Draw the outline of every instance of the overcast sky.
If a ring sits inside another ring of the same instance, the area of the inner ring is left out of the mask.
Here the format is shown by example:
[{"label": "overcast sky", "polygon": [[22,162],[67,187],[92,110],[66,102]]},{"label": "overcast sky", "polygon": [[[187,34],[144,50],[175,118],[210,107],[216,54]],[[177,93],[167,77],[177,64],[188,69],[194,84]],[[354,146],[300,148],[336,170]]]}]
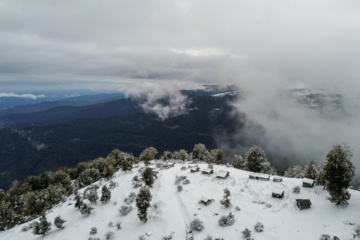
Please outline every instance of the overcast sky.
[{"label": "overcast sky", "polygon": [[124,88],[130,83],[146,81],[167,81],[209,83],[231,83],[236,82],[245,85],[249,82],[259,82],[262,87],[265,80],[269,85],[274,82],[286,86],[319,86],[359,91],[360,59],[360,1],[306,0],[296,1],[284,0],[230,0],[224,1],[202,0],[193,1],[183,0],[141,0],[122,1],[54,0],[0,0],[0,83],[3,89],[37,88],[53,86],[60,87]]}]

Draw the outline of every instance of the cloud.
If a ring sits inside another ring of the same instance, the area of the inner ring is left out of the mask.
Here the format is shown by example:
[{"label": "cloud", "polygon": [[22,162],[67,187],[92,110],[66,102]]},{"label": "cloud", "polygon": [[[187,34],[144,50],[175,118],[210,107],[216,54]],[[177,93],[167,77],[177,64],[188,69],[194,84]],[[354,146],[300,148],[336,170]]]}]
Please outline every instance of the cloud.
[{"label": "cloud", "polygon": [[126,92],[127,95],[140,101],[140,106],[147,112],[155,113],[159,118],[163,120],[169,117],[177,116],[188,112],[187,105],[190,103],[186,96],[182,95],[176,87],[176,85],[168,83],[162,84],[151,82],[146,82],[141,84],[136,84],[132,87]]},{"label": "cloud", "polygon": [[4,92],[0,92],[0,98],[3,97],[8,97],[23,98],[27,98],[34,99],[34,100],[38,98],[43,98],[46,96],[42,94],[41,95],[27,94],[18,94],[11,92],[6,93]]}]

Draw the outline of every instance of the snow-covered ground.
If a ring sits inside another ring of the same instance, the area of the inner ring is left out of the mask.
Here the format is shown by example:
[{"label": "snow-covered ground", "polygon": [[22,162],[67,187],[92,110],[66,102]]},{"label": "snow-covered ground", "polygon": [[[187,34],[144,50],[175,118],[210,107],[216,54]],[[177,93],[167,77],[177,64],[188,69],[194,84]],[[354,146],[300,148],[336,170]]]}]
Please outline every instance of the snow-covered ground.
[{"label": "snow-covered ground", "polygon": [[[46,213],[48,221],[54,222],[55,217],[59,215],[68,222],[64,223],[65,229],[59,230],[53,224],[50,232],[46,236],[33,235],[31,229],[25,232],[21,230],[28,223],[0,233],[0,240],[16,240],[20,239],[33,240],[40,239],[63,240],[77,240],[93,238],[106,239],[104,234],[110,231],[114,232],[113,239],[137,240],[139,235],[144,235],[146,239],[159,240],[173,232],[173,239],[186,240],[186,226],[196,217],[203,221],[204,229],[200,232],[194,232],[194,239],[203,240],[208,234],[214,238],[220,237],[227,240],[242,239],[242,231],[246,228],[252,231],[252,237],[256,240],[290,240],[319,239],[322,234],[334,235],[343,240],[351,239],[354,231],[354,224],[360,224],[360,192],[350,190],[352,195],[348,207],[337,207],[326,200],[328,193],[319,186],[312,188],[303,188],[301,179],[283,178],[283,182],[272,182],[273,177],[268,181],[249,179],[249,172],[215,165],[215,174],[209,175],[201,174],[201,172],[191,173],[189,169],[181,170],[182,165],[188,168],[189,164],[177,164],[172,168],[160,170],[154,185],[150,190],[153,196],[152,204],[158,203],[159,208],[150,207],[148,214],[148,223],[143,223],[138,218],[135,202],[131,205],[135,208],[126,216],[121,216],[118,210],[130,192],[138,193],[139,189],[132,188],[132,178],[138,174],[139,168],[135,168],[130,172],[125,173],[121,171],[117,172],[111,180],[119,184],[112,191],[111,200],[105,204],[97,202],[90,216],[81,215],[78,209],[74,208],[74,196],[70,196],[65,202],[56,206]],[[235,217],[234,225],[226,227],[220,227],[217,222],[222,215],[228,215],[230,211]],[[232,207],[227,208],[220,204],[225,187],[230,190]],[[311,209],[301,210],[297,208],[295,199],[310,199],[312,203]],[[175,183],[176,176],[186,176],[190,183],[186,184],[181,183],[183,191],[178,192]],[[272,198],[272,190],[285,190],[285,195],[283,199]],[[225,179],[216,178],[216,173],[220,170],[230,171],[230,176]],[[254,231],[254,225],[260,221],[264,226],[264,232],[258,233]],[[207,206],[198,203],[202,197],[216,200]],[[120,231],[115,227],[109,227],[109,222],[115,223],[119,221],[123,222]],[[293,186],[300,186],[301,191],[297,194],[292,192]],[[96,235],[90,235],[91,227],[96,227],[98,231]],[[104,180],[94,183],[102,186],[110,183]],[[207,164],[198,164],[201,169],[207,168]],[[97,192],[101,197],[101,186]],[[240,211],[235,210],[238,205]]]}]

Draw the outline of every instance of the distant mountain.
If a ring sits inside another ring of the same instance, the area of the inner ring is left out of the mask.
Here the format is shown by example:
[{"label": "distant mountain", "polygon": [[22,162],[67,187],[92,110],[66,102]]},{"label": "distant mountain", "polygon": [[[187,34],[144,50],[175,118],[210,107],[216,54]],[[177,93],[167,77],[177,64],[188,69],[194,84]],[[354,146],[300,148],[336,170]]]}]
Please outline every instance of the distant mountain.
[{"label": "distant mountain", "polygon": [[47,101],[42,101],[39,103],[35,103],[17,106],[13,107],[0,111],[0,116],[15,114],[22,114],[27,113],[44,111],[53,108],[61,106],[85,106],[103,102],[118,100],[124,98],[124,93],[113,93],[111,94],[106,94],[86,95],[74,97],[71,97],[59,100]]},{"label": "distant mountain", "polygon": [[[234,100],[237,96],[230,95],[219,98],[208,96],[193,97],[189,113],[170,118],[162,121],[155,115],[139,111],[131,100],[127,99],[78,108],[72,107],[61,107],[60,111],[56,108],[48,111],[54,111],[54,115],[47,113],[45,121],[58,121],[58,117],[65,121],[67,116],[74,116],[72,110],[82,109],[75,114],[84,118],[53,125],[39,126],[17,129],[11,129],[7,128],[0,130],[0,170],[0,188],[7,188],[13,179],[23,180],[27,176],[50,170],[54,170],[63,165],[70,167],[75,166],[78,162],[90,160],[100,156],[104,156],[116,148],[138,156],[145,147],[154,146],[161,153],[166,150],[174,151],[182,148],[191,152],[195,144],[204,143],[210,149],[218,147],[213,136],[219,132],[230,133],[243,127],[242,122],[232,114],[232,108],[229,102]],[[114,113],[124,105],[119,103],[129,103],[129,110],[134,112],[125,116],[119,116],[106,117]],[[35,119],[41,119],[38,114]],[[104,117],[100,119],[100,113]],[[24,120],[28,123],[29,119]],[[53,116],[52,120],[49,116]]]},{"label": "distant mountain", "polygon": [[[82,118],[100,118],[112,116],[122,116],[131,114],[135,112],[141,111],[141,109],[138,105],[138,103],[130,99],[123,99],[119,100],[101,103],[85,106],[68,106],[70,105],[56,107],[43,111],[26,113],[5,115],[0,117],[0,128],[18,128],[22,127],[43,125],[60,123]],[[45,103],[41,105],[41,106],[45,106]]]}]

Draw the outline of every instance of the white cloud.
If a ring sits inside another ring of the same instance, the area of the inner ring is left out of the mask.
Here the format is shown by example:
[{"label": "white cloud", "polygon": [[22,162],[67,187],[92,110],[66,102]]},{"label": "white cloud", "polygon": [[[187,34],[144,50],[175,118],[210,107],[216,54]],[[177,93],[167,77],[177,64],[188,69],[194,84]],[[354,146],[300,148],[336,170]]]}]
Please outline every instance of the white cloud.
[{"label": "white cloud", "polygon": [[24,98],[28,98],[32,99],[43,98],[46,96],[42,94],[41,95],[27,94],[17,94],[13,92],[7,92],[9,93],[1,92],[0,93],[0,97],[9,97]]}]

